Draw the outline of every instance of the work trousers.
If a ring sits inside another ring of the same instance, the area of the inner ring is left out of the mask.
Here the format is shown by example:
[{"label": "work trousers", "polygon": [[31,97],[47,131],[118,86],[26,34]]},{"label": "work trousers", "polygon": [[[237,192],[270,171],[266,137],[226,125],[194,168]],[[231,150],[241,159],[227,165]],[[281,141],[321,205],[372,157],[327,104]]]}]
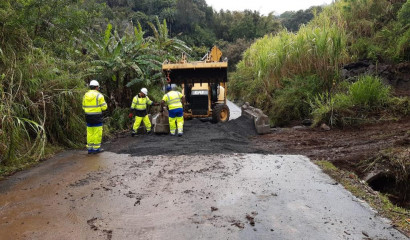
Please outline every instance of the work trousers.
[{"label": "work trousers", "polygon": [[95,152],[100,150],[101,146],[102,136],[103,128],[102,124],[98,126],[87,126],[87,148],[89,152]]},{"label": "work trousers", "polygon": [[133,129],[136,133],[138,129],[142,121],[143,121],[147,131],[151,131],[151,123],[149,119],[148,115],[146,115],[143,117],[136,116],[135,119],[135,121],[133,127]]},{"label": "work trousers", "polygon": [[169,111],[169,120],[170,132],[173,136],[176,132],[177,126],[178,128],[178,133],[183,133],[184,118],[183,117],[183,109],[181,108],[177,108],[179,109],[174,109]]}]

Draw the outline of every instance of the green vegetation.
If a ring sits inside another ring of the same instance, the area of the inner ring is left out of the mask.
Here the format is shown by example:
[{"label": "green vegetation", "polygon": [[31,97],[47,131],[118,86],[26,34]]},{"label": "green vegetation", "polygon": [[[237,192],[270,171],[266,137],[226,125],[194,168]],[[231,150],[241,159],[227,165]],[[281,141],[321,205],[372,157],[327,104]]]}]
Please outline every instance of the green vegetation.
[{"label": "green vegetation", "polygon": [[[405,103],[398,104],[395,100],[398,98],[393,98],[391,94],[391,88],[383,84],[381,80],[377,77],[367,76],[362,76],[355,82],[348,85],[346,91],[339,90],[337,94],[331,95],[326,93],[317,95],[310,102],[314,124],[316,125],[322,122],[328,122],[332,125],[349,125],[355,122],[365,121],[375,114],[381,113],[382,111],[386,114],[394,115],[399,110],[400,115],[407,115]],[[400,109],[399,105],[402,105],[404,109]]]},{"label": "green vegetation", "polygon": [[293,32],[297,32],[301,26],[301,25],[306,24],[311,21],[314,17],[314,15],[319,13],[322,11],[322,7],[318,6],[320,7],[312,7],[308,9],[304,10],[294,11],[287,11],[283,13],[279,16],[279,18],[282,24],[288,31]]},{"label": "green vegetation", "polygon": [[305,116],[308,112],[307,98],[323,91],[331,91],[337,79],[340,64],[344,63],[347,59],[346,44],[346,34],[336,26],[330,24],[320,27],[303,26],[296,35],[283,30],[276,35],[268,35],[254,43],[244,54],[244,58],[237,66],[238,70],[233,74],[229,93],[235,98],[239,96],[266,111],[275,124],[282,124],[293,119]]},{"label": "green vegetation", "polygon": [[[35,14],[44,14],[49,17],[56,16],[56,23],[60,22],[57,15],[63,12],[56,13],[56,9],[48,8],[53,12],[48,15],[43,12],[30,11],[32,15],[27,15],[23,8],[28,11],[34,7],[34,3],[26,2],[12,5],[12,1],[3,1],[0,5],[0,14],[1,24],[0,37],[1,41],[0,50],[0,70],[1,74],[0,83],[0,161],[2,165],[11,166],[16,166],[40,159],[46,152],[47,143],[55,145],[59,144],[71,147],[78,146],[82,141],[82,132],[83,121],[81,113],[81,104],[78,100],[83,89],[83,83],[77,70],[81,69],[81,63],[75,63],[73,59],[63,59],[56,56],[61,54],[61,46],[56,47],[57,54],[51,54],[48,48],[39,48],[37,44],[44,44],[61,33],[59,25],[44,25],[31,18]],[[63,25],[64,30],[68,28],[74,32],[78,30],[76,25]],[[70,42],[69,38],[58,38],[58,40]],[[87,16],[83,16],[80,20],[86,21]],[[62,9],[69,7],[61,5]],[[50,31],[44,29],[51,27]],[[61,1],[55,4],[63,4]],[[46,44],[50,48],[54,47]]]},{"label": "green vegetation", "polygon": [[363,0],[343,0],[326,7],[307,25],[302,25],[298,32],[294,33],[284,30],[276,34],[269,34],[253,43],[250,48],[245,51],[243,59],[237,66],[237,71],[232,74],[230,88],[230,94],[232,98],[249,102],[267,112],[273,125],[282,125],[287,123],[291,120],[300,120],[313,116],[315,123],[324,122],[332,124],[354,124],[370,117],[382,116],[386,119],[386,114],[390,114],[394,117],[407,116],[409,111],[408,98],[394,98],[389,88],[384,86],[379,79],[371,76],[365,76],[360,78],[357,83],[347,83],[342,80],[340,71],[343,64],[360,59],[372,59],[376,61],[393,62],[408,61],[409,48],[409,25],[407,17],[409,5],[409,1]]},{"label": "green vegetation", "polygon": [[226,11],[216,12],[202,0],[193,1],[189,0],[98,0],[76,1],[52,0],[3,0],[0,5],[0,173],[8,173],[37,161],[56,150],[66,147],[75,148],[84,146],[85,137],[84,118],[81,106],[81,100],[89,80],[96,79],[101,83],[103,93],[109,106],[109,112],[106,116],[105,137],[110,136],[113,132],[128,128],[129,120],[126,115],[132,98],[142,86],[148,87],[151,99],[158,101],[162,94],[161,90],[164,80],[160,70],[160,65],[165,59],[174,60],[184,52],[196,60],[204,55],[213,44],[217,43],[232,56],[230,63],[232,69],[241,58],[242,53],[254,39],[278,31],[282,28],[278,19],[274,15],[263,16],[254,11],[234,12]]},{"label": "green vegetation", "polygon": [[[132,98],[143,85],[151,89],[150,96],[158,100],[161,94],[162,76],[159,70],[161,62],[167,59],[173,59],[183,51],[190,50],[181,40],[169,37],[167,24],[156,18],[154,23],[147,23],[154,35],[146,36],[140,24],[130,24],[120,33],[110,24],[104,23],[101,18],[107,10],[106,6],[95,1],[70,2],[57,0],[48,0],[44,1],[3,1],[0,5],[0,38],[1,42],[0,51],[0,173],[8,173],[37,161],[61,147],[83,147],[85,139],[85,125],[81,101],[83,95],[87,89],[85,84],[91,79],[100,80],[110,111],[107,117],[106,136],[111,132],[126,128],[129,121],[126,114]],[[99,31],[95,23],[106,26],[105,31]]]}]

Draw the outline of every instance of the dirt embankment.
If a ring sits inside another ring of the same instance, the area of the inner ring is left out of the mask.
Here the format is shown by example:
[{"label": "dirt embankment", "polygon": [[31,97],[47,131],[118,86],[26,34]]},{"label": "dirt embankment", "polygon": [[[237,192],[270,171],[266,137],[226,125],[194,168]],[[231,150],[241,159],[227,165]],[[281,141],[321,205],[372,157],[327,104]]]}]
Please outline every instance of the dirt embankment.
[{"label": "dirt embankment", "polygon": [[401,96],[410,96],[410,62],[405,62],[398,64],[387,64],[381,63],[377,64],[372,62],[368,60],[362,60],[357,62],[348,64],[342,68],[342,75],[346,81],[355,81],[356,77],[364,74],[378,76],[383,79],[384,82],[392,86],[396,95]]},{"label": "dirt embankment", "polygon": [[397,122],[386,122],[342,129],[333,129],[329,131],[324,131],[318,128],[311,129],[307,127],[278,129],[272,134],[262,136],[254,138],[253,142],[261,149],[268,150],[273,153],[281,154],[285,153],[290,154],[302,154],[307,156],[313,160],[325,160],[330,161],[340,168],[351,170],[355,170],[358,163],[374,155],[380,150],[395,146],[407,145],[409,136],[410,126],[410,117]]}]

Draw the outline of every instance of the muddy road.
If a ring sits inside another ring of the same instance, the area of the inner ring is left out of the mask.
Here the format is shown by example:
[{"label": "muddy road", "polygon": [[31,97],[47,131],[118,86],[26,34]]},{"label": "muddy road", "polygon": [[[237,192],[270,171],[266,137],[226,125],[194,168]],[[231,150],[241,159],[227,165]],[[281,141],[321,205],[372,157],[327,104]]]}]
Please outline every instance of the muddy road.
[{"label": "muddy road", "polygon": [[168,136],[146,135],[132,138],[127,135],[105,144],[107,151],[98,155],[89,155],[82,151],[70,151],[62,153],[32,169],[15,174],[0,183],[0,239],[408,239],[390,225],[389,221],[380,217],[364,203],[356,198],[324,173],[306,157],[298,155],[278,155],[256,143],[260,137],[256,137],[254,130],[245,119],[239,118],[223,125],[198,120],[188,121],[182,138]]}]

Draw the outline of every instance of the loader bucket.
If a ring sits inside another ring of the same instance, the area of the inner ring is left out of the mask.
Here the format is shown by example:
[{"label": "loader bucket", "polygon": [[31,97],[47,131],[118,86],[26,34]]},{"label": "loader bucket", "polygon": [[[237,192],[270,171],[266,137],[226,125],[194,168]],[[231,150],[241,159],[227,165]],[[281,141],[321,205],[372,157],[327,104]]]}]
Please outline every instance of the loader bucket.
[{"label": "loader bucket", "polygon": [[246,102],[241,108],[241,115],[251,119],[253,119],[256,130],[258,134],[265,134],[270,133],[270,129],[269,120],[268,116],[264,114],[262,110],[254,107],[250,106],[248,102]]},{"label": "loader bucket", "polygon": [[228,62],[210,62],[212,63],[204,62],[191,62],[189,63],[163,64],[162,68],[164,73],[167,77],[169,83],[181,84],[194,83],[214,83],[227,82],[227,70]]},{"label": "loader bucket", "polygon": [[156,114],[153,117],[153,122],[152,120],[153,125],[153,129],[154,133],[159,134],[166,134],[170,133],[170,130],[168,117],[169,115],[167,110],[165,108],[164,111]]}]

